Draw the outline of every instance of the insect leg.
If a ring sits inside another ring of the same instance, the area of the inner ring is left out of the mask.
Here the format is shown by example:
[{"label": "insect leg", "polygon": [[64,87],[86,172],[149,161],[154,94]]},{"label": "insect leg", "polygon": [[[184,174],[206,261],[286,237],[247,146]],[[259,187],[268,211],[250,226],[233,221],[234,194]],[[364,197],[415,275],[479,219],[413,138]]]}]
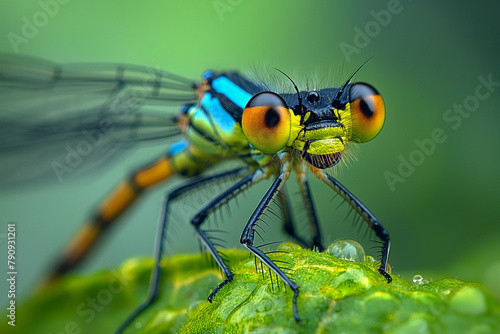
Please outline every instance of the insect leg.
[{"label": "insect leg", "polygon": [[160,272],[161,274],[160,265],[162,257],[170,207],[177,200],[181,199],[183,195],[186,195],[208,184],[216,182],[225,179],[238,177],[249,173],[247,168],[239,168],[232,170],[223,172],[207,176],[198,177],[168,193],[164,200],[160,217],[156,242],[154,258],[155,261],[153,271],[151,277],[151,281],[147,299],[140,305],[129,316],[120,326],[115,333],[122,333],[140,313],[153,303],[157,296],[159,286]]},{"label": "insect leg", "polygon": [[243,245],[271,270],[287,285],[291,288],[294,293],[293,302],[293,310],[294,318],[298,321],[300,320],[298,315],[297,304],[297,299],[299,291],[299,286],[294,282],[261,250],[253,245],[255,228],[265,211],[282,187],[289,175],[289,172],[284,171],[277,177],[258,205],[246,225],[241,236],[240,241]]},{"label": "insect leg", "polygon": [[291,214],[290,206],[286,195],[285,188],[283,188],[282,191],[277,193],[277,198],[281,207],[284,231],[298,242],[304,247],[310,247],[310,243],[303,238],[298,235],[295,230],[293,218]]},{"label": "insect leg", "polygon": [[387,266],[390,247],[390,240],[388,232],[366,206],[359,200],[346,188],[338,181],[331,176],[323,172],[319,169],[312,167],[311,168],[314,174],[342,197],[342,199],[348,203],[362,218],[375,233],[378,238],[382,241],[382,249],[380,261],[379,273],[390,283],[392,280],[391,276],[387,273]]},{"label": "insect leg", "polygon": [[206,247],[227,278],[220,284],[219,284],[209,296],[207,301],[212,302],[216,295],[224,285],[230,282],[233,278],[233,274],[218,252],[216,248],[201,226],[204,222],[210,213],[233,198],[252,185],[267,177],[265,173],[261,170],[257,170],[256,172],[244,178],[227,189],[204,206],[193,218],[191,222],[197,234],[201,241]]},{"label": "insect leg", "polygon": [[322,251],[324,248],[321,242],[321,233],[318,220],[316,214],[308,182],[305,173],[298,173],[298,182],[301,195],[304,203],[304,207],[310,223],[312,231],[313,237],[313,245],[318,251]]}]

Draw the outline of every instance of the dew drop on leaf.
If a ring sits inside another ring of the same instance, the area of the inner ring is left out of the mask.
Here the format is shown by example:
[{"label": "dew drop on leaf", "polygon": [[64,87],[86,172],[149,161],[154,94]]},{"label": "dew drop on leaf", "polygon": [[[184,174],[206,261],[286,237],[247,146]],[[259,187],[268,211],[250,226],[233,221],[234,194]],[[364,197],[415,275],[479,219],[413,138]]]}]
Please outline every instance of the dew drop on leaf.
[{"label": "dew drop on leaf", "polygon": [[325,252],[332,255],[336,256],[338,258],[343,259],[348,261],[359,262],[365,262],[365,252],[363,247],[357,242],[353,240],[349,239],[336,239],[333,243],[329,245]]},{"label": "dew drop on leaf", "polygon": [[417,274],[418,275],[414,275],[412,281],[413,279],[413,283],[421,285],[429,283],[429,281],[424,279],[421,275]]}]

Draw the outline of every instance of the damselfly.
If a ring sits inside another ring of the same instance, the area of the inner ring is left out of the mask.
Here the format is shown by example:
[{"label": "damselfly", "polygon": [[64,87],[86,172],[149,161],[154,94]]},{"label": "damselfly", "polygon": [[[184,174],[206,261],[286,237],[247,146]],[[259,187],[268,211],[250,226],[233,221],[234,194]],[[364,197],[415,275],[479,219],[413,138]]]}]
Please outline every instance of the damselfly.
[{"label": "damselfly", "polygon": [[[233,274],[203,225],[209,215],[248,188],[263,180],[272,178],[273,182],[259,203],[243,229],[240,242],[294,292],[293,311],[295,319],[299,321],[297,302],[299,287],[254,241],[256,230],[274,201],[278,205],[286,232],[302,245],[323,250],[320,228],[307,179],[309,170],[342,198],[375,233],[382,245],[379,272],[390,282],[391,278],[387,271],[390,242],[388,233],[376,218],[353,194],[326,171],[341,162],[346,147],[352,142],[361,143],[373,139],[383,127],[386,109],[378,91],[369,84],[350,82],[357,71],[339,88],[327,88],[315,90],[300,90],[286,74],[279,74],[289,79],[292,93],[280,93],[265,85],[234,72],[204,72],[200,83],[166,72],[140,66],[100,64],[75,64],[59,65],[37,59],[5,56],[0,60],[1,113],[0,132],[2,156],[10,158],[2,167],[10,170],[4,173],[4,183],[17,182],[28,175],[38,177],[48,172],[62,178],[72,166],[46,158],[65,151],[62,147],[84,135],[91,142],[99,142],[92,150],[87,147],[80,148],[83,153],[90,151],[93,163],[104,161],[116,152],[137,142],[181,136],[166,148],[166,153],[154,162],[133,172],[109,196],[71,242],[67,252],[57,265],[51,277],[53,281],[80,263],[103,234],[136,199],[149,188],[177,174],[188,177],[186,183],[167,194],[163,204],[149,296],[118,330],[122,331],[143,310],[155,300],[158,287],[159,268],[170,212],[174,210],[173,203],[213,183],[235,180],[231,185],[198,210],[190,222],[197,235],[226,277],[207,298],[212,301],[223,286],[231,282]],[[312,230],[312,243],[295,233],[289,202],[283,189],[292,172],[296,173],[306,216]],[[205,175],[207,169],[229,159],[239,160],[243,167]],[[49,168],[19,162],[27,155],[31,158],[53,161]]]}]

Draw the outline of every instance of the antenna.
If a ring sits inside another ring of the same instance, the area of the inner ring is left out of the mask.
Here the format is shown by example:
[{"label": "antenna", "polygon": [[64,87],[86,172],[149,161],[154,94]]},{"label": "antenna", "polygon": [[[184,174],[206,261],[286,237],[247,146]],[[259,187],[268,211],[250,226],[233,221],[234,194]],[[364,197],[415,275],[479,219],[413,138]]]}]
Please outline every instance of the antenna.
[{"label": "antenna", "polygon": [[287,74],[280,70],[276,68],[273,68],[278,71],[290,80],[291,84],[292,83],[297,94],[298,99],[298,103],[299,111],[302,112],[304,108],[302,102],[302,96],[301,98],[300,93],[298,89],[298,88],[294,82]]},{"label": "antenna", "polygon": [[338,101],[342,95],[344,91],[344,90],[351,81],[353,78],[357,73],[367,62],[371,60],[374,56],[372,56],[369,58],[356,70],[354,72],[344,84],[340,89],[335,98],[334,101]]}]

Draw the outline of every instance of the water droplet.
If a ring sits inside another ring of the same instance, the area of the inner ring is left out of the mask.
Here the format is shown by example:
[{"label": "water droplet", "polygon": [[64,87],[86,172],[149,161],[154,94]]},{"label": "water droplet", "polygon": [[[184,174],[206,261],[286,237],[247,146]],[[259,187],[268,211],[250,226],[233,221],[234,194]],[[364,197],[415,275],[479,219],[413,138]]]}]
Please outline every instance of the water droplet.
[{"label": "water droplet", "polygon": [[421,275],[417,274],[418,275],[414,275],[412,281],[413,279],[413,283],[421,285],[429,283],[429,281],[424,279]]},{"label": "water droplet", "polygon": [[348,261],[361,262],[365,262],[365,252],[362,246],[357,242],[353,240],[349,239],[336,239],[333,243],[329,245],[325,252],[332,255],[336,256],[338,258],[343,259]]},{"label": "water droplet", "polygon": [[417,274],[418,275],[414,275],[412,280],[413,280],[414,283],[419,284],[423,281],[423,277],[422,276]]}]

